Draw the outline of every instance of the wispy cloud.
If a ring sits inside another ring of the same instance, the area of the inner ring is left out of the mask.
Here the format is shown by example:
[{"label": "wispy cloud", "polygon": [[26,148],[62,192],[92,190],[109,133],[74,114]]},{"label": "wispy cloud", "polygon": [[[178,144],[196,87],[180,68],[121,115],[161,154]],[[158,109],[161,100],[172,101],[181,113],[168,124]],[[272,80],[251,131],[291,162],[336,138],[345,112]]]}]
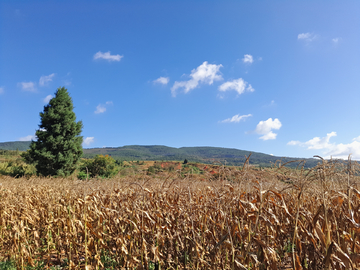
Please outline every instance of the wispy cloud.
[{"label": "wispy cloud", "polygon": [[21,87],[23,91],[34,92],[36,92],[35,83],[33,82],[20,82],[22,83],[18,83],[18,87],[19,86]]},{"label": "wispy cloud", "polygon": [[23,137],[19,138],[19,141],[27,141],[36,140],[37,139],[35,135],[30,135]]},{"label": "wispy cloud", "polygon": [[52,81],[54,76],[55,76],[55,73],[53,73],[47,76],[41,76],[39,80],[39,85],[41,86],[45,86],[47,83]]},{"label": "wispy cloud", "polygon": [[316,35],[312,33],[306,32],[308,33],[304,33],[298,34],[298,40],[303,40],[307,42],[310,42],[317,38],[317,35]]},{"label": "wispy cloud", "polygon": [[4,87],[0,87],[0,95],[4,93],[5,92]]},{"label": "wispy cloud", "polygon": [[190,75],[191,79],[187,81],[176,81],[171,89],[172,94],[175,98],[176,94],[176,91],[180,88],[184,88],[184,93],[187,93],[193,89],[194,89],[201,83],[205,84],[212,85],[214,81],[222,80],[223,79],[221,75],[220,73],[219,75],[219,70],[222,65],[209,64],[206,60],[203,64],[192,70]]},{"label": "wispy cloud", "polygon": [[275,129],[273,130],[278,130],[280,129],[282,125],[279,119],[275,118],[274,120],[271,118],[267,119],[269,120],[264,121],[260,121],[257,126],[255,130],[256,133],[262,135],[259,139],[266,140],[271,140],[276,139],[277,136],[278,135],[271,130]]},{"label": "wispy cloud", "polygon": [[241,121],[242,120],[247,120],[245,119],[252,116],[252,114],[245,115],[241,115],[237,114],[230,118],[220,121],[222,123],[237,123]]},{"label": "wispy cloud", "polygon": [[97,106],[95,111],[93,112],[96,114],[104,113],[107,109],[109,105],[113,105],[113,102],[112,101],[108,101],[104,104],[100,104]]},{"label": "wispy cloud", "polygon": [[353,139],[351,143],[344,144],[342,143],[338,144],[330,142],[330,138],[338,136],[336,132],[327,133],[326,137],[319,138],[321,137],[315,137],[305,142],[295,141],[291,141],[286,144],[294,146],[295,145],[302,147],[306,147],[309,150],[323,150],[323,154],[326,159],[331,157],[343,159],[347,159],[348,155],[352,155],[353,159],[360,160],[360,136]]},{"label": "wispy cloud", "polygon": [[83,145],[86,145],[87,146],[94,142],[94,137],[86,137],[83,141]]},{"label": "wispy cloud", "polygon": [[314,137],[314,138],[303,143],[299,141],[292,141],[288,142],[288,145],[298,145],[303,147],[307,147],[307,149],[322,149],[331,148],[332,146],[329,142],[331,137],[337,136],[336,132],[330,132],[332,133],[327,133],[327,135],[326,136],[322,138],[318,137]]},{"label": "wispy cloud", "polygon": [[111,51],[105,52],[104,53],[100,51],[96,53],[93,58],[94,60],[101,59],[107,60],[111,62],[112,61],[120,61],[123,57],[123,56],[118,54],[116,55],[111,55],[110,52]]},{"label": "wispy cloud", "polygon": [[49,95],[47,96],[43,99],[44,104],[45,103],[49,103],[49,101],[54,97],[51,95]]},{"label": "wispy cloud", "polygon": [[338,37],[332,39],[332,43],[336,46],[340,43],[342,39]]},{"label": "wispy cloud", "polygon": [[253,61],[253,56],[249,54],[245,54],[243,59],[242,59],[244,63],[249,63],[249,64],[253,63],[254,59]]},{"label": "wispy cloud", "polygon": [[106,111],[106,107],[104,105],[100,104],[96,107],[96,109],[94,113],[97,114],[104,113]]},{"label": "wispy cloud", "polygon": [[160,84],[167,85],[170,79],[168,78],[170,77],[160,77],[152,82],[155,84]]},{"label": "wispy cloud", "polygon": [[253,92],[254,90],[254,88],[249,84],[241,78],[239,78],[239,79],[231,81],[226,82],[219,86],[219,91],[226,92],[224,91],[234,90],[240,95],[246,91]]}]

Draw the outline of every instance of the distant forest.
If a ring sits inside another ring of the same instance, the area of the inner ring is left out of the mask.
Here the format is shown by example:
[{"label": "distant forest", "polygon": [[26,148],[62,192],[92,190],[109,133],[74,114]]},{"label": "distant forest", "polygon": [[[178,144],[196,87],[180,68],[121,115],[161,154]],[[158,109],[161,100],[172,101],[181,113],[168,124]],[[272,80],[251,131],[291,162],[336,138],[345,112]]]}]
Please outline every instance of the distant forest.
[{"label": "distant forest", "polygon": [[[281,161],[282,164],[291,161],[304,160],[300,158],[279,157],[261,153],[235,149],[230,148],[210,147],[184,147],[178,148],[156,145],[149,146],[132,145],[113,148],[96,148],[84,149],[83,158],[92,158],[99,154],[112,156],[116,160],[130,161],[143,160],[176,161],[182,161],[186,159],[190,162],[197,162],[209,164],[214,163],[220,163],[225,165],[240,166],[244,164],[247,156],[251,155],[249,162],[250,164],[265,167],[271,166],[276,162]],[[5,150],[14,150],[25,151],[29,148],[30,142],[28,141],[16,141],[12,142],[8,142],[0,143],[0,149]],[[314,167],[320,161],[317,159],[306,159],[305,168]],[[296,167],[299,162],[289,163],[289,167]]]}]

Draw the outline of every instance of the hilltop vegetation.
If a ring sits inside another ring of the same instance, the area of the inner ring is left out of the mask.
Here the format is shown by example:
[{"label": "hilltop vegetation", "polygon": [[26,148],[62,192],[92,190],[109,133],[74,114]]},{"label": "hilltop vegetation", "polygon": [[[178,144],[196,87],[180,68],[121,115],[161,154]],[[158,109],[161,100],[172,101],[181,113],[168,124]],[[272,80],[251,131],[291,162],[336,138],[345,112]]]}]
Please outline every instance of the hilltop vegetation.
[{"label": "hilltop vegetation", "polygon": [[29,149],[31,141],[12,141],[10,142],[4,142],[0,143],[0,149],[3,150],[14,150],[25,151]]},{"label": "hilltop vegetation", "polygon": [[[261,153],[235,149],[215,147],[186,147],[176,148],[158,145],[147,146],[133,145],[118,147],[96,148],[84,149],[83,158],[93,158],[97,155],[110,155],[115,159],[121,161],[144,161],[148,160],[169,161],[182,161],[186,159],[192,162],[197,162],[209,164],[215,162],[233,166],[241,166],[245,161],[247,156],[252,153],[249,163],[253,165],[258,165],[264,167],[270,166],[279,160],[283,163],[291,161],[298,160],[298,158],[281,157],[269,155]],[[24,151],[28,149],[30,142],[8,142],[6,143],[0,143],[0,149],[15,150],[18,148],[20,151]],[[305,167],[310,168],[315,166],[318,161],[314,159],[305,159],[306,161]],[[291,163],[289,166],[295,167],[297,163]]]}]

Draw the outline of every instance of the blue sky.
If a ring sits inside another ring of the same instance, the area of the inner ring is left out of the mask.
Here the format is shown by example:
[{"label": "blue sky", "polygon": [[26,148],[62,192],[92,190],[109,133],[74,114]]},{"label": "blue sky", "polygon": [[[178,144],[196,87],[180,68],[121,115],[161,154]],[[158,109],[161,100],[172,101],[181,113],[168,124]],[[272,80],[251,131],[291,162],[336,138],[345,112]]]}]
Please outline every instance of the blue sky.
[{"label": "blue sky", "polygon": [[344,157],[351,153],[354,159],[360,159],[360,1],[101,1],[2,1],[0,8],[0,142],[32,139],[40,121],[39,114],[58,87],[66,86],[73,100],[77,120],[83,120],[84,148],[132,145],[203,146],[227,147],[292,157],[310,157],[314,155]]}]

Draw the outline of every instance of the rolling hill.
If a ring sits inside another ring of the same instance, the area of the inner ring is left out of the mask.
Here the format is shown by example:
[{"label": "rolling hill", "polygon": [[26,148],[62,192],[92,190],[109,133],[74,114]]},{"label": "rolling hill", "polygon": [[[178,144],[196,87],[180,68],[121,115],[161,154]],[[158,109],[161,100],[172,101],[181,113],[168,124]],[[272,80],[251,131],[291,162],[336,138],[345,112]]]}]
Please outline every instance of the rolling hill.
[{"label": "rolling hill", "polygon": [[[239,166],[245,162],[247,156],[251,153],[250,164],[265,166],[269,166],[279,160],[283,163],[300,159],[301,158],[279,157],[261,153],[229,148],[211,147],[186,147],[176,148],[158,145],[145,146],[137,145],[131,145],[120,147],[96,148],[84,149],[83,158],[92,158],[99,154],[106,155],[110,155],[114,158],[120,160],[156,160],[181,161],[185,159],[191,162],[211,163],[215,162],[219,162],[223,164]],[[8,142],[0,143],[0,149],[7,150],[14,150],[25,151],[29,148],[30,142],[16,141],[14,142]],[[316,165],[319,160],[313,159],[306,159],[306,167],[312,167]],[[289,164],[294,168],[298,163]]]}]

